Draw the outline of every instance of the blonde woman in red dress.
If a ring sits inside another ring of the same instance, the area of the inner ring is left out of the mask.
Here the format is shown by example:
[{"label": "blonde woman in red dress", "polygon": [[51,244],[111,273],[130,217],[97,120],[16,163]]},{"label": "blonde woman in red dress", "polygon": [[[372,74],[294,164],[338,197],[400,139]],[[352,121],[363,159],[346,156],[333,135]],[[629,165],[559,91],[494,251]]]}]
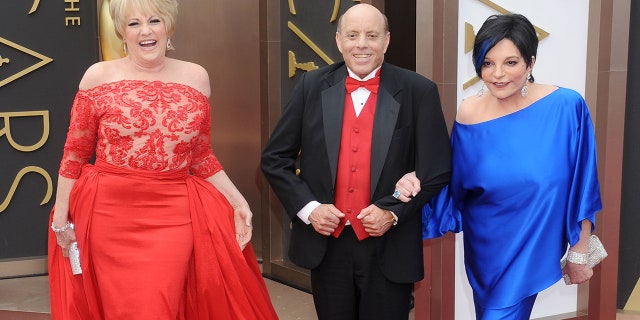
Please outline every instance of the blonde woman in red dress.
[{"label": "blonde woman in red dress", "polygon": [[[110,11],[118,37],[122,39],[126,54],[124,58],[96,63],[87,70],[81,81],[72,109],[69,129],[60,166],[55,207],[52,213],[49,241],[49,269],[51,296],[52,319],[277,319],[250,244],[252,214],[247,202],[223,170],[210,146],[210,84],[207,72],[199,65],[166,57],[167,50],[172,50],[171,37],[174,32],[177,13],[177,0],[111,0]],[[81,274],[73,274],[68,257],[72,242],[79,250]],[[95,164],[88,163],[95,155]]]}]

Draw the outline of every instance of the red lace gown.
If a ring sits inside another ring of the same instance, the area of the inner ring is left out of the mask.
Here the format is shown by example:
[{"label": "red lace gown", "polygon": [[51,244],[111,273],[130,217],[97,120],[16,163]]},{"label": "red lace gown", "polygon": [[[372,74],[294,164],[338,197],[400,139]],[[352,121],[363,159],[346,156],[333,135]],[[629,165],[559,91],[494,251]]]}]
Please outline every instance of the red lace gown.
[{"label": "red lace gown", "polygon": [[[52,231],[49,236],[49,268],[52,319],[277,319],[251,246],[242,251],[236,242],[232,208],[223,195],[204,179],[223,169],[210,148],[210,109],[208,99],[200,92],[183,84],[142,81],[118,81],[78,92],[75,99],[59,174],[77,180],[70,194],[69,218],[75,225],[82,269],[82,275],[72,275],[68,258],[63,257]],[[95,165],[87,163],[95,153]]]}]

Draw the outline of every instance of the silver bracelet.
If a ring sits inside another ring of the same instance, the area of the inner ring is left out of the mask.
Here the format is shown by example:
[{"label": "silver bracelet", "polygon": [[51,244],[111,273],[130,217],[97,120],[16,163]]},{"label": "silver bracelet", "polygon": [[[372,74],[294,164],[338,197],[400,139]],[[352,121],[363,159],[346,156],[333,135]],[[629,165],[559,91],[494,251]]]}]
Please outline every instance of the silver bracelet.
[{"label": "silver bracelet", "polygon": [[54,233],[61,233],[66,231],[69,229],[73,229],[74,227],[73,223],[71,223],[67,221],[67,222],[63,227],[59,228],[55,227],[54,223],[52,221],[51,228]]},{"label": "silver bracelet", "polygon": [[571,250],[569,250],[567,254],[566,260],[569,262],[576,264],[584,265],[588,263],[588,261],[589,255],[585,253],[578,253]]}]

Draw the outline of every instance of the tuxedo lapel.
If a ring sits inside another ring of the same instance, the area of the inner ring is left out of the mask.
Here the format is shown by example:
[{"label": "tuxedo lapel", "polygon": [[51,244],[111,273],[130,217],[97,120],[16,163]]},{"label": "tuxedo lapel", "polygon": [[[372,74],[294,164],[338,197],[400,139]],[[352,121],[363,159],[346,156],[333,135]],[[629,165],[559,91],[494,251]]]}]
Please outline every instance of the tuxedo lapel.
[{"label": "tuxedo lapel", "polygon": [[388,152],[396,124],[398,116],[400,105],[393,97],[392,94],[381,84],[379,90],[374,122],[374,126],[371,149],[371,186],[370,193],[373,197],[385,163],[388,158]]},{"label": "tuxedo lapel", "polygon": [[[333,85],[322,91],[322,109],[324,133],[329,164],[331,169],[332,187],[335,186],[337,171],[338,160],[344,112],[344,107],[346,92],[344,81],[346,74],[346,69],[341,79],[329,83]],[[335,72],[338,74],[334,79],[339,77],[340,72]]]}]

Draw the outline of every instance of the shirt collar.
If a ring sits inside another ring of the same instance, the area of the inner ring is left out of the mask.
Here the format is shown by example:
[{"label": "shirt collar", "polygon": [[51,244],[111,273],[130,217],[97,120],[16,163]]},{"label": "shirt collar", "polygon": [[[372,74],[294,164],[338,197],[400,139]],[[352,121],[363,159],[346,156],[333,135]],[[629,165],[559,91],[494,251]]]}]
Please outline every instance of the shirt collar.
[{"label": "shirt collar", "polygon": [[349,76],[353,78],[361,81],[365,81],[370,79],[374,77],[379,69],[382,67],[380,66],[379,66],[376,68],[369,74],[366,77],[362,78],[361,78],[354,73],[348,66],[347,69]]}]

